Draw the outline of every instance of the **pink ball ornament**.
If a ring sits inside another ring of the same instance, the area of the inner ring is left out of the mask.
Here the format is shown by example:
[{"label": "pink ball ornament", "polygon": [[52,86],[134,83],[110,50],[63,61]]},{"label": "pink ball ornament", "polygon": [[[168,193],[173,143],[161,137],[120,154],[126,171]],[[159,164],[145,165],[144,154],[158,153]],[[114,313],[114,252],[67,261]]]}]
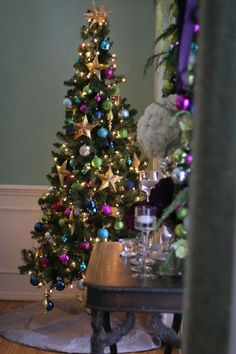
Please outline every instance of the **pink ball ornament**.
[{"label": "pink ball ornament", "polygon": [[61,206],[63,205],[61,201],[58,201],[53,204],[52,205],[52,209],[57,212],[60,211]]},{"label": "pink ball ornament", "polygon": [[90,249],[90,244],[87,240],[83,240],[80,244],[80,249],[84,251],[86,251]]},{"label": "pink ball ornament", "polygon": [[101,213],[105,215],[110,215],[112,210],[111,206],[107,204],[104,204],[101,209]]},{"label": "pink ball ornament", "polygon": [[80,107],[80,111],[84,113],[87,111],[88,107],[88,105],[86,104],[82,104]]},{"label": "pink ball ornament", "polygon": [[49,265],[49,259],[45,256],[44,256],[40,258],[39,262],[39,266],[43,268],[47,268]]},{"label": "pink ball ornament", "polygon": [[64,212],[64,215],[68,218],[69,218],[72,211],[72,209],[70,208],[66,208]]},{"label": "pink ball ornament", "polygon": [[112,68],[109,68],[105,70],[105,74],[106,78],[112,78],[114,74],[114,72]]},{"label": "pink ball ornament", "polygon": [[99,103],[102,99],[103,98],[99,95],[97,95],[94,97],[96,102]]},{"label": "pink ball ornament", "polygon": [[186,110],[190,109],[191,104],[190,99],[184,96],[180,95],[181,96],[178,96],[175,102],[176,108],[179,110]]},{"label": "pink ball ornament", "polygon": [[59,256],[59,258],[60,262],[64,265],[67,265],[70,259],[71,258],[67,255],[69,254],[63,253]]}]

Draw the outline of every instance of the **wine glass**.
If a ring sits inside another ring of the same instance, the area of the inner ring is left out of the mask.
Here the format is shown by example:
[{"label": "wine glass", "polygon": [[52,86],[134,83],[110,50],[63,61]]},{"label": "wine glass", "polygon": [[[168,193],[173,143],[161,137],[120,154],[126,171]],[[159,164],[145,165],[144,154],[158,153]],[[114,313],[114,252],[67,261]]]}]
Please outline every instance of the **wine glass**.
[{"label": "wine glass", "polygon": [[140,189],[146,193],[146,198],[148,203],[149,202],[150,192],[151,194],[151,189],[155,187],[155,185],[159,182],[160,178],[160,173],[159,175],[158,171],[152,170],[141,170],[139,174],[139,181]]},{"label": "wine glass", "polygon": [[135,269],[133,267],[132,270],[139,272],[139,276],[143,278],[151,278],[155,277],[154,275],[150,273],[150,268],[146,266],[146,261],[148,250],[148,246],[149,242],[150,232],[154,230],[155,229],[156,221],[156,207],[150,206],[136,206],[135,209],[135,229],[141,231],[141,239],[140,246],[142,251],[141,252],[141,257],[140,262]]}]

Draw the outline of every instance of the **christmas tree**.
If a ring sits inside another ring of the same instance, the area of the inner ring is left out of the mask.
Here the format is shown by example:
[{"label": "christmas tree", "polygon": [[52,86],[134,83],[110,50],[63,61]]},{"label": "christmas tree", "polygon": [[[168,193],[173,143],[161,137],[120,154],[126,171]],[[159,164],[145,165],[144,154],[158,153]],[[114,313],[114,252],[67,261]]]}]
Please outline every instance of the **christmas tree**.
[{"label": "christmas tree", "polygon": [[31,237],[37,241],[38,246],[32,249],[22,249],[22,257],[25,264],[18,268],[22,274],[29,273],[32,286],[45,287],[44,307],[48,311],[53,308],[53,303],[50,299],[50,295],[53,289],[61,291],[75,280],[81,281],[84,276],[92,247],[96,242],[111,241],[134,236],[134,230],[124,230],[124,217],[127,210],[134,203],[144,198],[143,193],[138,190],[138,180],[139,170],[145,167],[147,163],[141,156],[139,148],[135,141],[136,124],[134,118],[136,111],[130,107],[126,99],[121,97],[120,84],[126,81],[124,77],[116,73],[116,55],[111,53],[112,42],[109,37],[110,30],[107,11],[103,6],[99,6],[93,1],[92,9],[84,13],[88,24],[81,27],[81,33],[82,41],[78,49],[78,56],[74,64],[75,73],[71,79],[64,83],[69,88],[63,102],[65,106],[65,120],[63,131],[56,133],[60,142],[53,144],[57,150],[52,152],[54,163],[48,177],[51,184],[47,193],[41,196],[39,203],[43,213],[41,221],[36,223]]}]

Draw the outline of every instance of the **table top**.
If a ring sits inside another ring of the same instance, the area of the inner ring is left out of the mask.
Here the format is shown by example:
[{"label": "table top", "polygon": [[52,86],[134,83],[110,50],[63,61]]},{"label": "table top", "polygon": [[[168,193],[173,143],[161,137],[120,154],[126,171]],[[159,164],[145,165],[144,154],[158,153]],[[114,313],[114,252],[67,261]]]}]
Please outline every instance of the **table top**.
[{"label": "table top", "polygon": [[93,309],[105,311],[126,311],[149,312],[163,312],[182,313],[183,289],[183,283],[182,278],[173,276],[165,277],[158,276],[154,279],[143,279],[138,277],[134,277],[128,258],[119,256],[123,246],[118,242],[106,242],[98,243],[93,249],[86,274],[85,283],[87,287],[87,306]]}]

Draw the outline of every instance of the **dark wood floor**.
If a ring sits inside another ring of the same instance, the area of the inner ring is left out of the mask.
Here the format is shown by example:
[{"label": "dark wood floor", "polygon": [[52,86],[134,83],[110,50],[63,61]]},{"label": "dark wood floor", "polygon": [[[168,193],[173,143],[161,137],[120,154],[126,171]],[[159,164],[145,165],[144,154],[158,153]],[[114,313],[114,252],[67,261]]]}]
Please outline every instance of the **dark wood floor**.
[{"label": "dark wood floor", "polygon": [[[11,342],[7,340],[0,336],[0,353],[3,354],[61,354],[63,353],[40,350],[35,348],[34,348]],[[25,305],[30,302],[22,301],[0,301],[0,314],[1,314],[11,309],[17,308]],[[162,349],[149,351],[150,352],[142,352],[142,354],[163,354],[163,347]],[[178,354],[178,350],[173,349],[172,354]],[[129,353],[132,354],[137,354],[135,353]]]}]

